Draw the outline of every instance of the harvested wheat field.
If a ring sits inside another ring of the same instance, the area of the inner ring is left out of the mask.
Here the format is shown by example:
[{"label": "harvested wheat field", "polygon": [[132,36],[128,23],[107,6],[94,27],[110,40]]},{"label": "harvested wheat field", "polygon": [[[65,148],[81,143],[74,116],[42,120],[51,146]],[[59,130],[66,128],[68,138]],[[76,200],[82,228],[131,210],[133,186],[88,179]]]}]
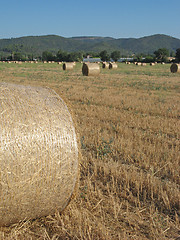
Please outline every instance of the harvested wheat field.
[{"label": "harvested wheat field", "polygon": [[149,65],[139,68],[133,64],[129,65],[118,63],[118,68],[111,70],[102,68],[99,76],[82,76],[82,64],[78,63],[74,67],[73,71],[64,71],[57,63],[47,64],[40,63],[36,64],[25,63],[19,64],[0,63],[0,82],[8,82],[16,84],[49,87],[61,96],[73,112],[80,141],[81,154],[79,180],[79,187],[74,198],[70,202],[63,212],[36,219],[30,219],[5,227],[0,227],[0,239],[10,240],[37,239],[73,239],[106,240],[129,239],[138,240],[143,239],[176,239],[180,234],[179,215],[180,191],[179,187],[180,181],[179,175],[180,171],[180,81],[179,74],[170,73],[170,65],[156,64],[153,68]]}]

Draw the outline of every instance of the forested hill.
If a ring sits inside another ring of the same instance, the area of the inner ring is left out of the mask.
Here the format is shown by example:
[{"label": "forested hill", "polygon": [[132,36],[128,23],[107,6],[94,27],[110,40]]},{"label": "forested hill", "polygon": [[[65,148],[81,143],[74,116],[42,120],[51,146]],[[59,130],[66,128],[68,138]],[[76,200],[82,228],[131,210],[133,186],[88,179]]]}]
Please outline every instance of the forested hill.
[{"label": "forested hill", "polygon": [[160,34],[139,38],[121,38],[117,39],[109,37],[95,37],[97,36],[86,37],[88,36],[67,38],[55,35],[37,36],[30,36],[17,38],[5,39],[0,39],[0,56],[13,52],[19,52],[24,54],[28,54],[41,55],[43,51],[49,51],[55,53],[60,49],[64,51],[71,52],[83,51],[84,52],[99,52],[103,50],[107,50],[109,52],[116,50],[120,50],[122,54],[143,53],[148,53],[150,54],[160,48],[167,48],[170,52],[173,51],[175,52],[177,48],[180,48],[180,39]]}]

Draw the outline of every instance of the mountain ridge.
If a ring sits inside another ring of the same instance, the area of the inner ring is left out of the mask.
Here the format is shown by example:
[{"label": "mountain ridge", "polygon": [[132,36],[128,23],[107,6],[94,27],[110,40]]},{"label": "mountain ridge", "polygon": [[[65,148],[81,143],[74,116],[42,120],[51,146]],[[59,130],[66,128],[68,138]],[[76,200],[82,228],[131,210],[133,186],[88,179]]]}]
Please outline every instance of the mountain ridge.
[{"label": "mountain ridge", "polygon": [[160,48],[167,48],[171,52],[175,52],[177,48],[180,48],[180,39],[170,36],[163,34],[156,34],[148,36],[137,38],[115,38],[111,37],[91,36],[86,36],[64,37],[57,35],[50,34],[52,35],[30,36],[26,36],[15,38],[10,38],[0,39],[0,56],[8,54],[12,52],[19,52],[23,54],[28,54],[41,55],[43,51],[49,51],[55,54],[59,50],[70,52],[75,52],[79,51],[88,52],[99,52],[103,50],[108,50],[106,51],[111,52],[115,50],[119,50],[123,54],[139,54],[137,53],[151,54],[155,51]]}]

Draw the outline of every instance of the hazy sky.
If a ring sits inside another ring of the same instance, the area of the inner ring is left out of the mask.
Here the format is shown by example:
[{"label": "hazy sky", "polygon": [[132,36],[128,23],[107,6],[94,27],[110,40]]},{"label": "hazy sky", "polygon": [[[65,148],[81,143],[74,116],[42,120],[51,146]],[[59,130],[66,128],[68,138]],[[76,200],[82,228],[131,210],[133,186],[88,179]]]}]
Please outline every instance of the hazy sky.
[{"label": "hazy sky", "polygon": [[180,39],[180,0],[111,0],[31,0],[0,0],[0,39],[5,38],[28,36],[34,36],[54,34],[65,37],[80,36],[107,36],[117,38],[127,38],[132,37],[137,38],[157,34],[166,34]]}]

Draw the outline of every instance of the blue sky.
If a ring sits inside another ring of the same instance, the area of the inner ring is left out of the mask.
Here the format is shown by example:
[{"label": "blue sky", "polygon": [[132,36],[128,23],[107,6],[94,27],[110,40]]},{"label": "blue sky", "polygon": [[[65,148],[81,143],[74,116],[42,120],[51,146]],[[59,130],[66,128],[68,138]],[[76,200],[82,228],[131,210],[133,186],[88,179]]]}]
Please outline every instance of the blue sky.
[{"label": "blue sky", "polygon": [[132,37],[137,38],[157,34],[166,34],[180,39],[180,0],[111,0],[113,1],[107,0],[0,0],[0,39],[5,38],[28,36],[36,36],[53,34],[65,37],[80,36],[107,36],[117,38],[127,38]]}]

